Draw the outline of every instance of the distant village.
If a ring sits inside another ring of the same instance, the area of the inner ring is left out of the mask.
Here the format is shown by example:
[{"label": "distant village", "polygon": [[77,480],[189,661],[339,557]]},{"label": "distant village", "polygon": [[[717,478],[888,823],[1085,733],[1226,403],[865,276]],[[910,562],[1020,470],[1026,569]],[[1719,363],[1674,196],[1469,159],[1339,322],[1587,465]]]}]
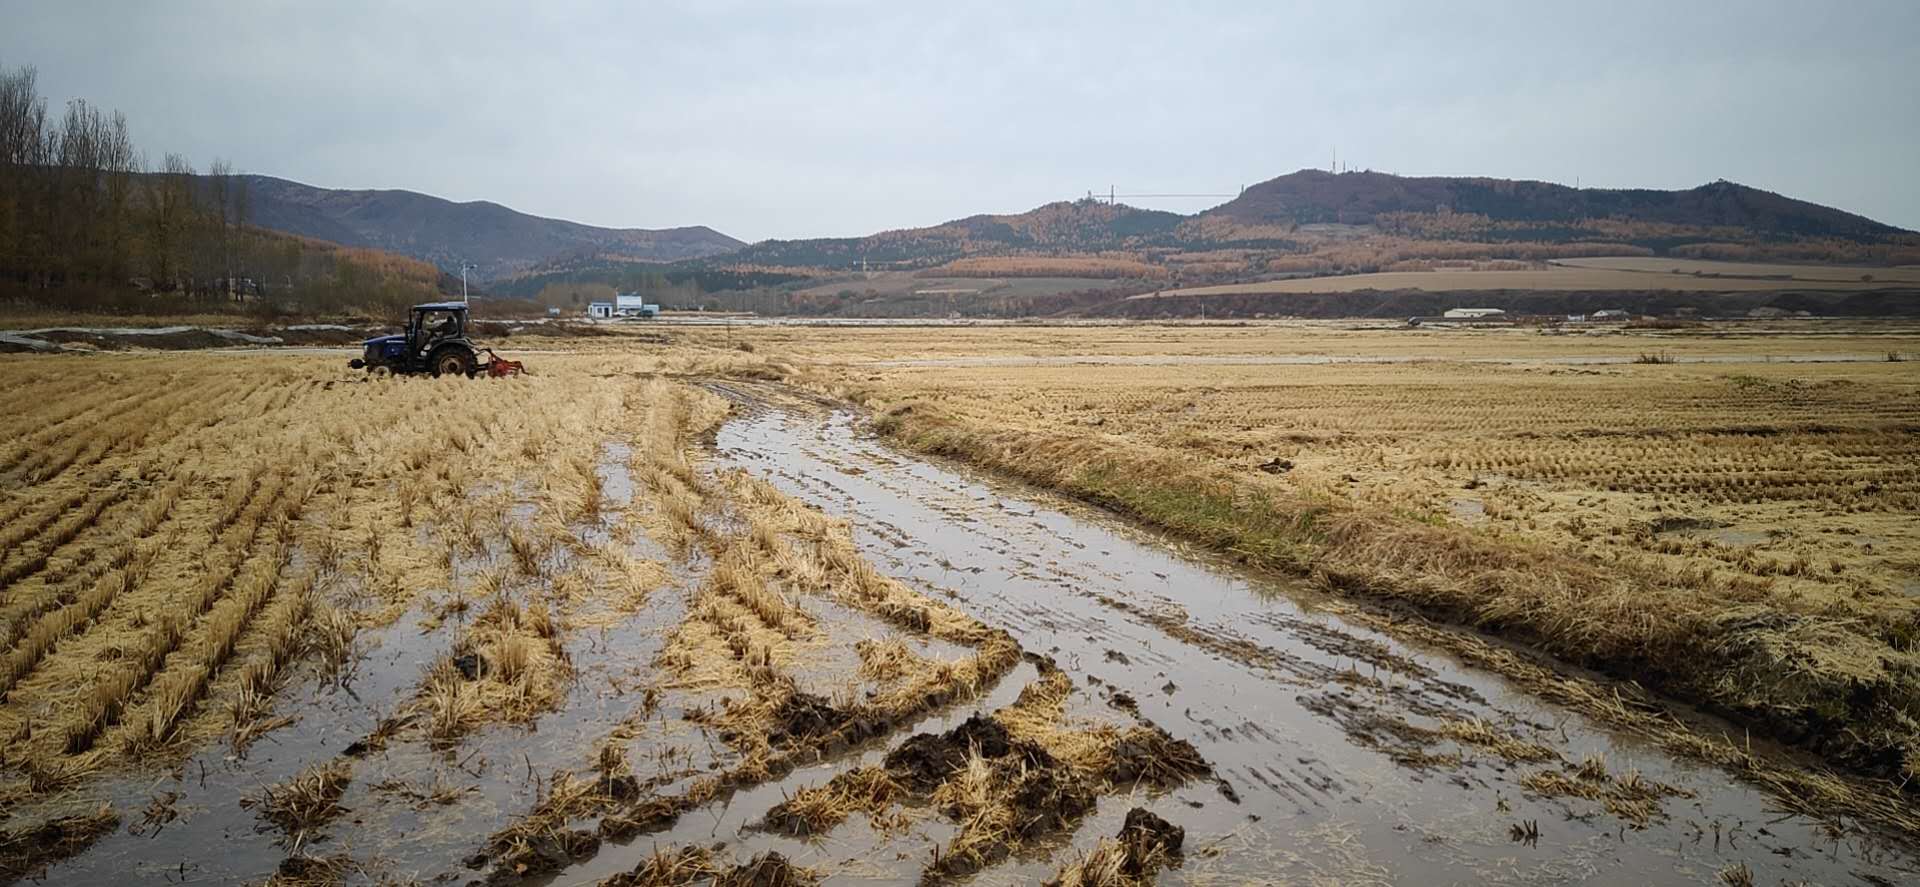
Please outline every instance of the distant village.
[{"label": "distant village", "polygon": [[1407,322],[1409,326],[1419,326],[1431,323],[1442,323],[1452,325],[1504,325],[1522,322],[1581,324],[1604,324],[1625,323],[1634,319],[1631,312],[1618,309],[1605,309],[1586,314],[1572,314],[1541,317],[1512,315],[1502,308],[1457,307],[1445,310],[1439,317],[1410,317]]},{"label": "distant village", "polygon": [[586,310],[588,318],[609,319],[616,317],[628,317],[653,318],[659,315],[662,306],[656,303],[647,303],[642,296],[636,293],[617,293],[613,301],[597,300],[588,303]]}]

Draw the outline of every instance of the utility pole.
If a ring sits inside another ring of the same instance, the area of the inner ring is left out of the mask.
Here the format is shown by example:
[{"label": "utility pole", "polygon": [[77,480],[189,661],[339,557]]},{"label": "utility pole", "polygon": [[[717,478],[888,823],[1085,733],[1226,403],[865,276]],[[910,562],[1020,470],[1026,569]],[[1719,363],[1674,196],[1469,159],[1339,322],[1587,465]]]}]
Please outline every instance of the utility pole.
[{"label": "utility pole", "polygon": [[1116,198],[1115,197],[1116,189],[1114,185],[1110,184],[1109,206],[1115,205]]},{"label": "utility pole", "polygon": [[469,269],[477,268],[477,266],[471,263],[463,263],[461,267],[462,285],[462,304],[465,305],[469,303],[468,292],[467,273]]}]

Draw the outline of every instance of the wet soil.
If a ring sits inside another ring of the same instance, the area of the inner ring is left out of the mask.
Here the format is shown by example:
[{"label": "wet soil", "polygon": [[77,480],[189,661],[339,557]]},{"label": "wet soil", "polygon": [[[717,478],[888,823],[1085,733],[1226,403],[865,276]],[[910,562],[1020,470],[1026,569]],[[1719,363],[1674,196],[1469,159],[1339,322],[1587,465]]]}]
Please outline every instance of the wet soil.
[{"label": "wet soil", "polygon": [[[698,852],[709,878],[740,877],[739,883],[806,883],[813,868],[843,883],[914,881],[960,828],[911,796],[897,828],[855,816],[819,835],[765,827],[793,792],[861,767],[884,767],[915,796],[930,792],[972,748],[996,762],[1032,816],[1028,838],[969,878],[971,883],[1040,883],[1103,837],[1135,841],[1164,884],[1333,879],[1348,883],[1548,881],[1702,883],[1728,864],[1745,863],[1760,882],[1901,883],[1920,877],[1913,853],[1853,827],[1774,812],[1766,797],[1719,770],[1695,765],[1541,703],[1495,676],[1315,611],[1306,589],[1215,562],[1086,509],[898,453],[863,432],[860,416],[765,389],[725,388],[738,410],[715,438],[712,471],[742,468],[852,525],[860,552],[881,570],[1009,632],[1033,655],[974,700],[940,707],[757,784],[745,784],[643,829],[584,829],[591,844],[552,846],[544,872],[514,881],[579,884],[632,872],[667,847]],[[435,660],[454,648],[465,616],[435,621],[420,609],[360,638],[354,664],[340,682],[302,673],[273,709],[291,719],[243,751],[211,744],[168,773],[129,775],[43,803],[40,818],[93,815],[105,799],[121,814],[118,828],[90,834],[70,860],[46,859],[51,884],[261,881],[273,873],[322,873],[362,881],[468,882],[489,874],[464,865],[495,833],[547,797],[558,769],[590,774],[593,750],[616,722],[636,724],[627,750],[635,775],[607,783],[626,799],[649,792],[664,798],[735,760],[724,739],[678,714],[703,702],[698,693],[642,694],[665,636],[681,619],[708,566],[697,547],[679,556],[638,535],[629,553],[668,564],[672,579],[636,609],[564,636],[574,675],[559,706],[527,724],[491,724],[444,746],[404,733],[372,743]],[[1105,779],[1129,789],[1103,794],[1069,782],[986,713],[1009,706],[1053,662],[1073,679],[1073,717],[1158,725],[1120,740]],[[339,759],[352,770],[326,821],[296,837],[241,801]],[[792,742],[845,728],[826,691],[857,667],[857,658],[823,651],[780,722]],[[898,628],[820,599],[803,603],[839,649]],[[609,445],[602,468],[611,508],[638,507],[623,445]],[[493,549],[454,568],[456,587],[510,554]],[[919,655],[952,657],[942,642],[909,638]],[[603,528],[579,527],[588,542],[609,538]]]},{"label": "wet soil", "polygon": [[[274,874],[315,869],[350,871],[369,881],[423,879],[463,872],[458,861],[541,796],[549,773],[576,767],[609,726],[641,704],[637,678],[681,615],[705,565],[696,558],[675,564],[672,579],[635,610],[603,625],[563,636],[574,676],[558,706],[529,724],[492,723],[446,744],[401,728],[388,735],[431,665],[450,651],[478,608],[441,619],[430,612],[452,589],[426,589],[418,606],[388,626],[361,631],[347,667],[332,680],[307,664],[274,701],[273,714],[286,720],[241,750],[219,741],[203,747],[164,773],[113,774],[98,784],[40,801],[23,818],[94,811],[103,801],[124,814],[122,828],[100,835],[86,851],[49,867],[47,883],[87,885],[130,879],[136,883],[257,883]],[[345,786],[329,787],[328,815],[311,829],[288,829],[263,801],[310,766],[343,765],[351,775]],[[624,445],[608,446],[600,467],[610,508],[625,507],[633,498]],[[504,539],[489,539],[486,552],[455,557],[454,587],[470,586],[482,572],[512,561]],[[655,558],[661,549],[641,535],[627,547],[634,557]],[[563,572],[576,554],[560,548],[548,555],[552,574]],[[605,527],[572,527],[583,540],[606,539]],[[524,502],[512,510],[518,520],[529,520],[535,508]],[[518,594],[539,594],[538,582],[528,582]]]},{"label": "wet soil", "polygon": [[[737,390],[743,413],[717,435],[721,459],[767,477],[785,492],[852,523],[861,551],[885,572],[942,595],[988,624],[1006,627],[1028,651],[1050,655],[1075,677],[1191,744],[1223,780],[1193,782],[1146,806],[1186,829],[1188,861],[1162,879],[1306,879],[1329,875],[1361,882],[1525,882],[1568,880],[1700,883],[1728,864],[1745,863],[1760,882],[1791,880],[1872,884],[1920,877],[1913,852],[1874,835],[1776,811],[1768,797],[1723,771],[1686,761],[1535,699],[1497,676],[1312,610],[1315,594],[1286,580],[1239,571],[1081,507],[902,454],[864,432],[859,415],[786,398],[775,408],[760,391]],[[1609,809],[1608,802],[1552,791],[1554,774],[1593,760],[1617,783],[1668,787],[1644,818]],[[1123,811],[1104,805],[1079,827],[1072,844],[1082,849],[1117,831]],[[1514,843],[1513,825],[1536,822],[1532,845]],[[1513,743],[1494,745],[1462,724],[1485,726]],[[1014,865],[1005,875],[1045,878],[1047,867]]]}]

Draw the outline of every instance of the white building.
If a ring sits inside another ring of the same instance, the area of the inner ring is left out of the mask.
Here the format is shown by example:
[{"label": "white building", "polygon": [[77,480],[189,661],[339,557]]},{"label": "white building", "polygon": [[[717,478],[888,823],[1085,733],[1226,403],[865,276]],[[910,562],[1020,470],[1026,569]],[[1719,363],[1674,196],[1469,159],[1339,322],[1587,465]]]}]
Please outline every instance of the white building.
[{"label": "white building", "polygon": [[591,301],[587,307],[587,315],[591,318],[607,319],[613,316],[615,308],[614,303],[603,301]]},{"label": "white building", "polygon": [[1453,308],[1445,311],[1443,315],[1444,319],[1452,320],[1495,319],[1503,317],[1506,313],[1503,309],[1491,308]]},{"label": "white building", "polygon": [[621,316],[653,317],[658,315],[661,307],[657,304],[646,303],[642,295],[631,293],[618,293],[613,308],[614,313]]}]

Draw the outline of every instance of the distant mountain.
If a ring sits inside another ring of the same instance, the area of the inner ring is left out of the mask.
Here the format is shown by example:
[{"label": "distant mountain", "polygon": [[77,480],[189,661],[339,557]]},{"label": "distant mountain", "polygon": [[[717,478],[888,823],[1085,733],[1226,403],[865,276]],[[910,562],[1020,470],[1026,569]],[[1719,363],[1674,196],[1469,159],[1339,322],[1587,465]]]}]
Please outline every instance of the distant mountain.
[{"label": "distant mountain", "polygon": [[251,224],[352,246],[376,247],[418,258],[456,272],[462,262],[473,261],[480,280],[506,277],[543,263],[570,258],[597,258],[667,262],[716,256],[741,248],[745,243],[703,226],[652,230],[604,228],[528,215],[485,200],[460,203],[405,190],[343,190],[319,188],[270,176],[242,176],[249,194]]},{"label": "distant mountain", "polygon": [[1663,252],[1675,246],[1705,243],[1746,244],[1835,239],[1865,244],[1912,238],[1912,233],[1854,214],[1723,180],[1687,190],[1579,189],[1552,183],[1485,178],[1403,177],[1382,173],[1303,170],[1251,186],[1232,201],[1191,216],[1087,200],[1050,203],[1025,213],[971,216],[928,227],[888,231],[864,237],[764,241],[725,256],[725,262],[761,266],[849,269],[861,266],[927,268],[974,257],[1001,255],[1058,255],[1140,250],[1206,251],[1224,248],[1300,252],[1345,235],[1309,227],[1336,223],[1421,240],[1566,243],[1603,242]]},{"label": "distant mountain", "polygon": [[982,278],[1077,278],[1095,286],[1217,285],[1295,276],[1429,269],[1437,262],[1534,262],[1576,256],[1668,255],[1679,257],[1897,265],[1920,257],[1920,235],[1837,209],[1722,180],[1686,190],[1580,189],[1544,182],[1471,177],[1401,177],[1383,173],[1301,170],[1248,187],[1231,201],[1191,216],[1088,199],[1052,202],[1021,213],[972,215],[931,226],[883,231],[869,236],[765,241],[749,245],[703,227],[662,230],[610,229],[534,217],[488,202],[456,203],[407,191],[332,191],[269,177],[247,177],[254,224],[340,243],[375,247],[418,257],[451,271],[473,260],[492,292],[533,297],[552,284],[594,284],[661,293],[776,289],[861,270]]},{"label": "distant mountain", "polygon": [[1859,215],[1722,180],[1687,190],[1613,189],[1579,189],[1547,182],[1463,177],[1404,177],[1375,172],[1330,173],[1318,170],[1302,170],[1248,187],[1239,197],[1202,215],[1252,225],[1335,223],[1374,225],[1392,214],[1474,214],[1493,222],[1536,228],[1601,220],[1700,229],[1739,229],[1756,238],[1829,237],[1868,242],[1908,232]]},{"label": "distant mountain", "polygon": [[862,263],[924,267],[972,255],[1043,251],[1088,252],[1177,245],[1177,229],[1186,218],[1180,214],[1085,200],[1053,202],[1023,213],[975,215],[928,227],[885,231],[865,237],[762,241],[726,257],[727,261],[759,265],[852,268]]}]

